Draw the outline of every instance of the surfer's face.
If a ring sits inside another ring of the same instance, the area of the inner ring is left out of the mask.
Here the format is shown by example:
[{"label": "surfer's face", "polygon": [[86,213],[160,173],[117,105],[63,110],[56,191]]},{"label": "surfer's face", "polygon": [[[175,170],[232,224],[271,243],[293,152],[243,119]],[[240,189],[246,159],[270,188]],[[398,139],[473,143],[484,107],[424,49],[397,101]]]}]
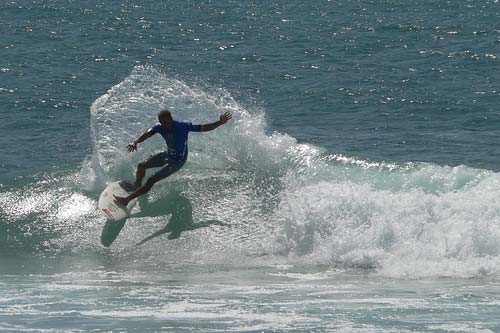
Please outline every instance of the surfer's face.
[{"label": "surfer's face", "polygon": [[164,113],[159,119],[161,125],[165,127],[170,128],[172,125],[173,120],[171,115],[168,113]]}]

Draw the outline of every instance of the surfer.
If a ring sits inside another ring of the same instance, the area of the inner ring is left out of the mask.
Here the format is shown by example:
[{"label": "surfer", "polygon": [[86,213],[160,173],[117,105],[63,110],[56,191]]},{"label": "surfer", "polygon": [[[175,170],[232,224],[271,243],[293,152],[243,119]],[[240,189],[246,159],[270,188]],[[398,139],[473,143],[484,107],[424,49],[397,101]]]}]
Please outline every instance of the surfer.
[{"label": "surfer", "polygon": [[[159,123],[146,131],[127,146],[128,152],[133,152],[137,150],[137,145],[149,138],[158,133],[163,137],[167,145],[167,150],[163,152],[153,155],[146,160],[138,164],[136,172],[135,191],[126,197],[114,196],[114,202],[119,205],[126,206],[131,200],[148,192],[156,182],[169,176],[179,170],[183,166],[187,159],[188,151],[187,141],[189,132],[205,132],[213,130],[229,121],[232,117],[231,112],[225,112],[216,122],[202,125],[194,125],[189,122],[175,121],[172,116],[171,112],[165,109],[158,114]],[[143,186],[142,181],[145,175],[147,169],[158,167],[163,167],[149,178]]]}]

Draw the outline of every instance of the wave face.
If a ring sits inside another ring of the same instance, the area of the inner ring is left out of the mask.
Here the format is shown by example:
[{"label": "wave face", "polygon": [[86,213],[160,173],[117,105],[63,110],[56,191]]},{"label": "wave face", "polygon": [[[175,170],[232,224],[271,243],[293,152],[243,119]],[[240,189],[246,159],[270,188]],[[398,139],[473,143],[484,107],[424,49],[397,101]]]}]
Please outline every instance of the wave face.
[{"label": "wave face", "polygon": [[370,161],[335,154],[307,144],[300,144],[287,134],[267,132],[264,110],[242,107],[226,90],[195,86],[171,77],[152,67],[137,66],[127,78],[94,102],[91,108],[93,155],[85,161],[80,171],[42,177],[34,184],[0,193],[3,249],[12,252],[26,251],[52,255],[60,253],[101,253],[103,249],[98,239],[105,221],[96,208],[97,197],[109,181],[133,178],[135,165],[149,155],[164,149],[164,142],[156,136],[139,145],[139,152],[128,153],[125,148],[127,143],[154,124],[159,110],[166,107],[173,111],[174,118],[199,123],[214,122],[222,112],[231,111],[235,117],[231,122],[209,133],[190,133],[188,162],[181,171],[157,184],[142,200],[110,249],[127,255],[132,247],[134,256],[167,262],[172,259],[191,262],[217,262],[236,265],[256,265],[272,261],[365,270],[386,276],[409,278],[448,276],[454,277],[497,276],[500,262],[500,208],[497,204],[500,178],[497,173],[463,166],[449,167],[425,163],[396,164]]}]

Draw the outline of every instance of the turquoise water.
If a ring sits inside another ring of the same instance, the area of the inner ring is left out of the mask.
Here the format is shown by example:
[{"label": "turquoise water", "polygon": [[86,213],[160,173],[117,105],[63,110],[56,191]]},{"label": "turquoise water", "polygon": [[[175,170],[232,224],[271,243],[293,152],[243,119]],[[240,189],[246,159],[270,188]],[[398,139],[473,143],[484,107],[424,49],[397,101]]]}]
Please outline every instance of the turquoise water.
[{"label": "turquoise water", "polygon": [[[391,1],[243,2],[215,1],[12,1],[0,3],[0,113],[0,147],[0,330],[8,332],[161,332],[332,332],[499,332],[500,215],[498,162],[499,118],[500,4],[496,1],[419,1],[409,4]],[[124,227],[107,249],[100,241],[113,241],[103,230],[106,221],[96,208],[99,194],[110,181],[133,177],[135,164],[164,147],[160,138],[151,138],[132,154],[125,151],[126,144],[156,121],[156,114],[161,107],[172,108],[175,118],[201,123],[215,121],[222,112],[232,111],[234,120],[213,132],[191,134],[189,162],[180,172],[157,185],[139,204],[124,225],[111,225],[111,234]]]}]

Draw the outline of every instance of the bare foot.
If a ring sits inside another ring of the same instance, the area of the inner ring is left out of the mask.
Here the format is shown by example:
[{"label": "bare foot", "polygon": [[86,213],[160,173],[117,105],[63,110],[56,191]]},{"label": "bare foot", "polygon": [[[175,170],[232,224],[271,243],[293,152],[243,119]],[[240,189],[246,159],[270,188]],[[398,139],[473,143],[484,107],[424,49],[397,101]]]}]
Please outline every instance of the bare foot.
[{"label": "bare foot", "polygon": [[115,195],[114,196],[114,203],[118,205],[119,206],[126,207],[128,203],[128,201],[127,199],[123,197],[119,197]]}]

